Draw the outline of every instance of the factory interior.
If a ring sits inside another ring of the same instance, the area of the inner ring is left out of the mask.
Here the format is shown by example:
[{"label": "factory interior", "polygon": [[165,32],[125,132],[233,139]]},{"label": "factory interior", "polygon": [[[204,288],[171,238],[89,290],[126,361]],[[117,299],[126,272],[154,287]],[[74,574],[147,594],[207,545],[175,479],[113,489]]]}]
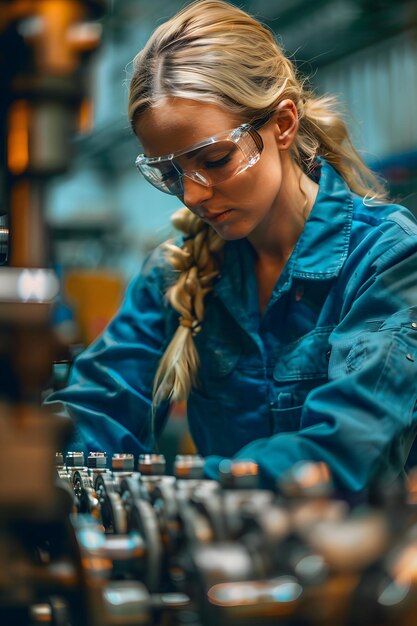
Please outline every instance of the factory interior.
[{"label": "factory interior", "polygon": [[[181,199],[160,192],[139,175],[134,162],[140,148],[127,117],[127,99],[133,59],[157,27],[189,3],[185,0],[0,0],[0,381],[0,624],[6,626],[265,626],[417,626],[417,471],[410,470],[406,480],[372,492],[365,507],[333,496],[331,476],[324,462],[298,464],[276,491],[258,486],[256,464],[249,461],[225,464],[218,482],[204,478],[203,464],[188,428],[186,402],[172,402],[169,419],[153,453],[137,457],[124,451],[109,458],[103,450],[92,450],[88,456],[67,446],[74,428],[68,416],[51,414],[41,403],[51,392],[66,386],[72,362],[103,332],[121,305],[126,289],[155,247],[176,235],[169,217],[182,206]],[[413,0],[235,0],[231,1],[268,26],[316,94],[335,94],[341,104],[353,142],[367,165],[386,182],[391,198],[417,215],[417,1]]]}]

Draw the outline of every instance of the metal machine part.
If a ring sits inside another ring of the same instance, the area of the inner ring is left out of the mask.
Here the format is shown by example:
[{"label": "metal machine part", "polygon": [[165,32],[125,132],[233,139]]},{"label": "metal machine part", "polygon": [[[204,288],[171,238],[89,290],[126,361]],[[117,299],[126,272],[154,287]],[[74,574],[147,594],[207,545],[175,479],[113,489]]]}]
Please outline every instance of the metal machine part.
[{"label": "metal machine part", "polygon": [[[129,611],[129,602],[138,603],[136,611],[146,610],[149,626],[168,620],[172,625],[190,623],[196,626],[245,626],[270,624],[288,626],[407,626],[413,622],[417,601],[415,566],[417,529],[412,502],[399,511],[401,523],[393,520],[386,502],[377,506],[370,503],[354,506],[336,497],[330,488],[331,482],[328,469],[321,464],[305,464],[295,467],[276,491],[247,488],[247,478],[232,488],[229,476],[225,484],[200,478],[183,478],[159,474],[161,459],[155,457],[156,476],[134,472],[118,481],[115,470],[96,478],[96,484],[119,498],[100,499],[98,528],[105,526],[100,545],[104,555],[112,562],[108,580],[121,586],[119,612]],[[256,468],[240,463],[230,473],[256,475]],[[123,531],[102,522],[108,517],[115,519],[118,514],[123,518]],[[201,465],[201,458],[186,459],[186,466]],[[410,502],[405,486],[402,502]],[[132,580],[145,586],[136,591]],[[150,457],[146,464],[146,473],[154,461]],[[185,459],[178,457],[175,464],[182,465]]]},{"label": "metal machine part", "polygon": [[60,457],[55,460],[55,451],[63,448],[69,433],[67,422],[39,410],[41,391],[49,378],[57,342],[49,323],[53,299],[58,292],[58,280],[49,267],[49,248],[43,216],[45,189],[51,177],[67,169],[71,159],[70,141],[88,93],[88,58],[100,41],[100,26],[95,20],[104,13],[105,0],[0,0],[0,233],[0,335],[0,469],[3,477],[0,486],[0,623],[21,626],[46,620],[52,623],[95,624],[79,576],[82,561],[69,519],[74,506],[69,489],[56,484],[55,463],[59,463],[63,474],[67,472]]}]

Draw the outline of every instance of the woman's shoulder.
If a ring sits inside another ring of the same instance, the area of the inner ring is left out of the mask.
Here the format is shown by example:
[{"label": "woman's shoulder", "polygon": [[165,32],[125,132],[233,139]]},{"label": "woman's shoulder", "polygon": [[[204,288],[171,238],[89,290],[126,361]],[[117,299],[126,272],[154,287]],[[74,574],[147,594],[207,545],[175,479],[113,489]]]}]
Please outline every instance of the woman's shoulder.
[{"label": "woman's shoulder", "polygon": [[385,201],[377,201],[353,195],[353,221],[372,227],[384,228],[397,228],[406,234],[413,235],[417,235],[417,220],[415,215],[407,207],[395,202]]},{"label": "woman's shoulder", "polygon": [[413,213],[406,207],[395,203],[369,201],[358,196],[354,196],[352,224],[350,243],[350,254],[356,252],[358,256],[364,256],[378,268],[382,269],[386,266],[417,253],[417,220]]}]

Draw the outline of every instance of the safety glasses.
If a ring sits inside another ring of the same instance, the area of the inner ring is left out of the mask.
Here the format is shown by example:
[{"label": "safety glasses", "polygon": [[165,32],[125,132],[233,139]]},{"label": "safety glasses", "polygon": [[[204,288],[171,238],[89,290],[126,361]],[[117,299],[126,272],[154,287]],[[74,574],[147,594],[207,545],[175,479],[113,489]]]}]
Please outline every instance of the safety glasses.
[{"label": "safety glasses", "polygon": [[183,150],[159,157],[146,157],[143,153],[137,157],[135,163],[137,168],[147,181],[162,192],[178,196],[182,196],[184,192],[183,180],[184,176],[204,186],[209,187],[215,186],[230,179],[256,164],[260,157],[263,149],[263,141],[257,130],[267,123],[271,117],[270,113],[251,124],[243,124],[232,130],[217,134]]}]

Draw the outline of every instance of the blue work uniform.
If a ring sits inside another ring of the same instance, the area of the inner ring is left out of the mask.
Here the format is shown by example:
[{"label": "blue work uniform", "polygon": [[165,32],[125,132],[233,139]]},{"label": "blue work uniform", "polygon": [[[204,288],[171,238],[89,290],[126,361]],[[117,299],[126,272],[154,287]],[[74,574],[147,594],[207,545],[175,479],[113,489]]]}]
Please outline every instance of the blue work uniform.
[{"label": "blue work uniform", "polygon": [[[390,481],[402,471],[416,433],[417,361],[417,222],[408,210],[397,205],[366,202],[351,191],[338,173],[323,159],[316,170],[319,192],[303,231],[262,315],[259,310],[254,250],[246,239],[226,242],[221,273],[206,301],[206,312],[201,331],[195,337],[200,360],[198,383],[192,390],[187,405],[189,428],[199,453],[206,457],[206,475],[215,478],[222,458],[252,459],[259,464],[262,485],[270,487],[299,460],[325,461],[329,465],[338,489],[359,493],[375,479]],[[130,284],[120,310],[101,336],[75,360],[68,387],[54,394],[48,402],[62,401],[76,422],[77,449],[141,453],[152,451],[151,391],[158,362],[178,326],[178,316],[163,296],[176,276],[159,248],[147,260],[140,275]],[[159,407],[153,424],[156,438],[161,431],[168,415],[168,402]]]}]

